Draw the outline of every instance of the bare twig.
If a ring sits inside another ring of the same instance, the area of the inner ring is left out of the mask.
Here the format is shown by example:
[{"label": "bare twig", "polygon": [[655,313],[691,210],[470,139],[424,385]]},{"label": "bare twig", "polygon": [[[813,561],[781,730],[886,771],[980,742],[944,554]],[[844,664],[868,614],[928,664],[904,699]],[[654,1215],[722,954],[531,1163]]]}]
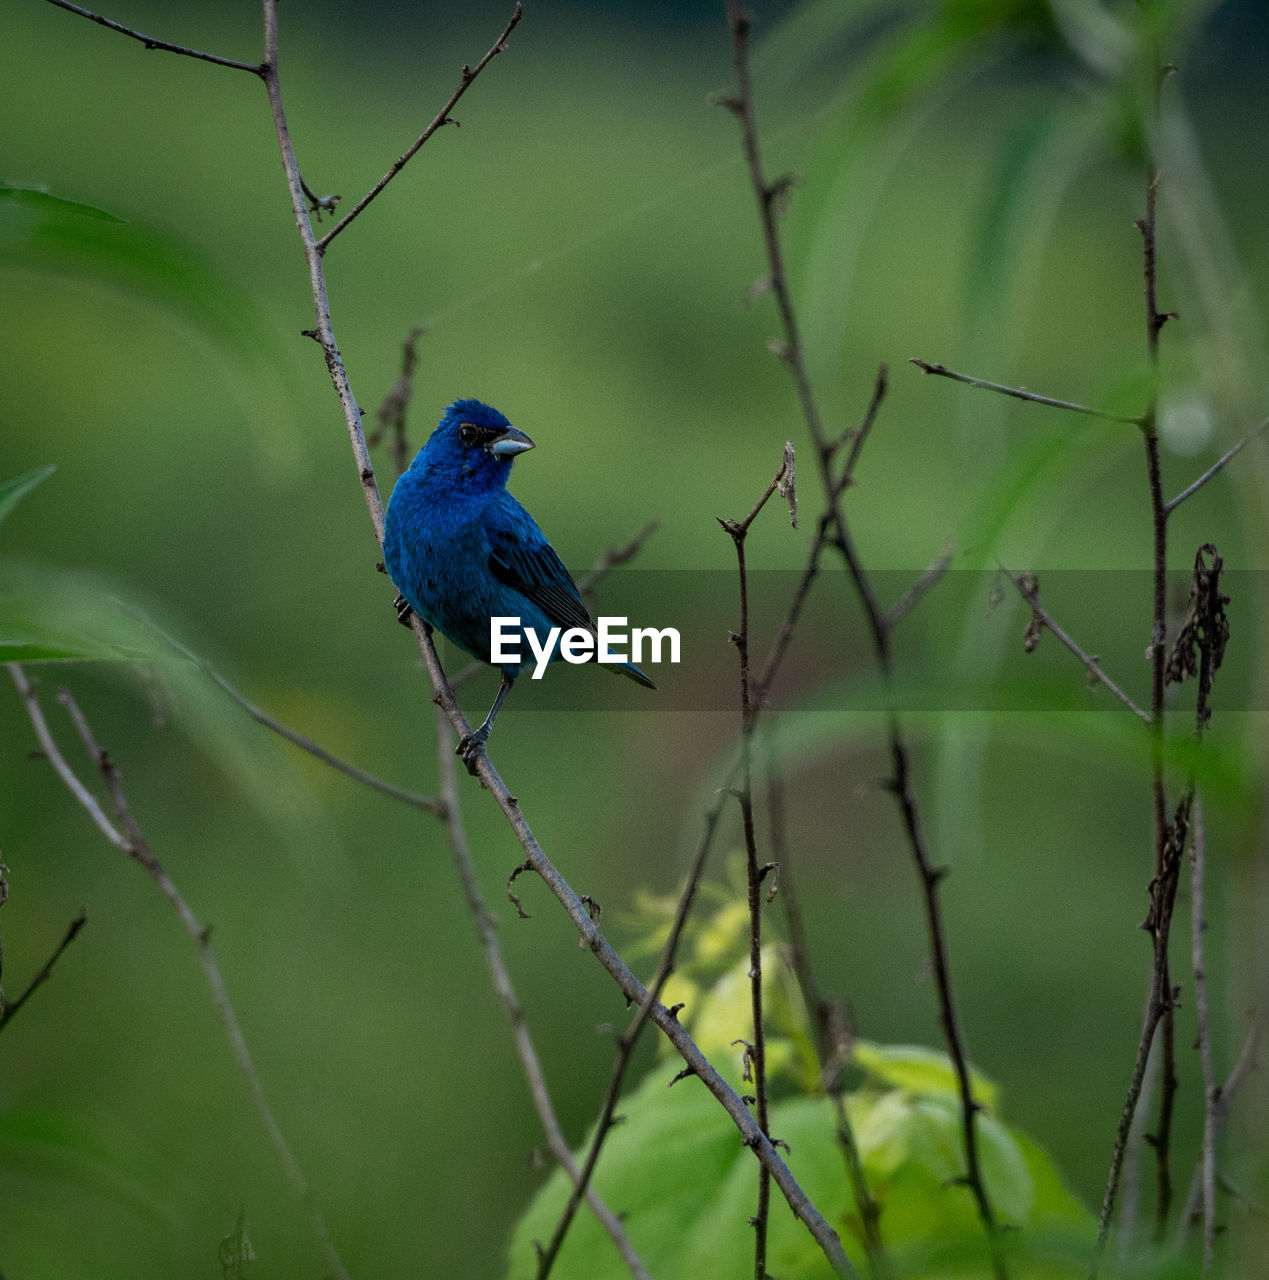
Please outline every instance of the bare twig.
[{"label": "bare twig", "polygon": [[824,997],[815,974],[785,837],[783,777],[775,758],[774,744],[768,734],[767,783],[767,805],[772,853],[780,875],[780,894],[788,930],[792,966],[814,1025],[816,1050],[820,1068],[821,1083],[834,1109],[836,1132],[863,1229],[864,1246],[873,1280],[885,1280],[892,1273],[880,1232],[881,1206],[869,1190],[854,1132],[845,1105],[844,1071],[851,1053],[844,1001]]},{"label": "bare twig", "polygon": [[39,986],[43,984],[52,974],[54,966],[87,922],[86,910],[82,907],[68,927],[63,937],[46,962],[30,981],[20,995],[14,1001],[4,1001],[0,996],[0,1031],[4,1028]]},{"label": "bare twig", "polygon": [[[831,540],[843,557],[867,617],[882,680],[888,687],[893,679],[889,626],[871,581],[854,546],[841,501],[844,484],[832,469],[836,446],[826,435],[810,380],[776,221],[778,197],[785,184],[768,184],[762,166],[748,64],[749,19],[740,0],[727,0],[727,16],[732,35],[738,94],[725,102],[739,121],[744,152],[760,217],[771,282],[784,332],[779,351],[793,378],[805,422],[817,455],[823,486],[836,530]],[[895,796],[921,884],[942,1026],[957,1078],[967,1170],[965,1178],[989,1242],[996,1280],[1006,1275],[993,1208],[980,1163],[976,1127],[978,1105],[973,1096],[968,1058],[955,1008],[945,930],[937,888],[947,871],[935,867],[929,855],[912,784],[908,750],[896,712],[889,712],[888,735],[893,772],[889,785]],[[885,391],[885,374],[879,375],[866,423],[872,422]],[[853,448],[846,462],[850,469],[857,463],[859,448]]]},{"label": "bare twig", "polygon": [[385,396],[377,411],[378,426],[367,438],[368,446],[375,447],[390,430],[389,450],[398,476],[405,471],[408,461],[408,443],[406,429],[406,415],[413,393],[413,380],[418,361],[417,345],[425,330],[421,325],[411,329],[403,343],[401,373],[397,381]]},{"label": "bare twig", "polygon": [[826,469],[836,446],[827,439],[806,365],[798,320],[785,267],[783,249],[776,221],[778,205],[788,185],[783,181],[768,183],[763,172],[750,76],[748,46],[751,19],[739,0],[726,0],[727,21],[732,34],[733,62],[737,83],[736,96],[719,100],[732,111],[740,125],[743,150],[760,217],[771,287],[784,331],[783,341],[776,348],[793,378],[803,416],[820,459],[821,468]]},{"label": "bare twig", "polygon": [[583,1196],[618,1250],[631,1274],[639,1280],[649,1280],[648,1274],[618,1218],[579,1171],[555,1113],[545,1076],[519,999],[502,954],[494,920],[485,903],[475,872],[460,809],[450,725],[439,708],[436,715],[441,798],[444,805],[445,824],[455,868],[483,949],[495,991],[508,1014],[514,1040],[533,1102],[543,1128],[548,1150],[575,1185],[578,1201]]},{"label": "bare twig", "polygon": [[[1227,1119],[1229,1110],[1237,1091],[1255,1068],[1260,1042],[1267,1020],[1264,1006],[1258,1006],[1253,1012],[1248,1030],[1237,1060],[1223,1083],[1217,1089],[1211,1115],[1212,1133],[1211,1147],[1215,1147]],[[1178,1225],[1178,1240],[1183,1243],[1195,1225],[1203,1219],[1205,1167],[1207,1140],[1205,1115],[1204,1147],[1192,1176],[1185,1206]]]},{"label": "bare twig", "polygon": [[1269,417],[1266,417],[1256,428],[1241,439],[1214,464],[1186,488],[1164,504],[1165,515],[1170,515],[1173,510],[1201,489],[1215,476],[1249,443],[1269,427]]},{"label": "bare twig", "polygon": [[888,610],[885,616],[886,629],[891,629],[908,614],[930,589],[940,581],[950,565],[954,554],[954,542],[950,535],[942,550],[921,575]]},{"label": "bare twig", "polygon": [[1156,1029],[1162,1033],[1158,1121],[1151,1139],[1156,1161],[1156,1236],[1161,1236],[1169,1216],[1172,1194],[1170,1159],[1171,1120],[1176,1089],[1174,1000],[1170,974],[1168,943],[1178,869],[1170,861],[1180,856],[1177,840],[1184,846],[1185,834],[1181,816],[1188,820],[1193,791],[1187,788],[1177,808],[1177,818],[1169,825],[1163,768],[1163,728],[1166,655],[1166,620],[1167,512],[1162,489],[1157,424],[1157,381],[1159,334],[1169,315],[1158,310],[1155,243],[1158,170],[1151,160],[1145,179],[1145,216],[1136,223],[1143,240],[1143,272],[1148,355],[1155,382],[1147,409],[1140,419],[1144,443],[1153,538],[1152,574],[1151,685],[1150,725],[1154,866],[1151,915],[1147,922],[1154,946],[1151,990],[1130,1088],[1112,1152],[1111,1166],[1099,1218],[1098,1239],[1091,1274],[1095,1274],[1109,1229],[1127,1135],[1140,1091],[1140,1080]]},{"label": "bare twig", "polygon": [[340,402],[363,493],[380,548],[383,540],[384,510],[364,434],[361,411],[354,394],[334,336],[322,257],[312,226],[303,182],[291,139],[281,88],[278,63],[278,27],[277,0],[263,0],[264,41],[265,49],[264,76],[271,112],[295,219],[306,262],[315,311],[316,327],[307,333],[321,346],[328,371]]},{"label": "bare twig", "polygon": [[[855,1275],[836,1232],[802,1190],[767,1135],[763,1133],[741,1099],[707,1059],[672,1011],[653,1001],[648,1015],[680,1054],[687,1067],[722,1105],[740,1132],[743,1141],[768,1170],[795,1215],[809,1230],[840,1277]],[[527,865],[535,871],[565,908],[586,945],[615,980],[628,1001],[641,1005],[650,995],[602,935],[582,903],[541,849],[515,798],[511,796],[485,754],[478,760],[478,774],[508,819],[526,855]],[[425,643],[425,660],[447,713],[460,734],[467,731],[465,720],[445,684],[429,638]]]},{"label": "bare twig", "polygon": [[839,448],[849,438],[851,442],[851,447],[845,463],[839,471],[838,488],[843,491],[853,483],[854,470],[860,454],[873,426],[888,389],[888,365],[881,363],[874,382],[873,394],[860,426],[846,433],[837,442],[833,449]]},{"label": "bare twig", "polygon": [[263,78],[264,68],[259,64],[251,64],[175,44],[147,35],[66,0],[47,0],[47,2],[142,43],[149,50],[166,51],[234,69],[244,70]]},{"label": "bare twig", "polygon": [[[761,1131],[738,1094],[721,1077],[671,1010],[653,1000],[648,1016],[683,1058],[689,1073],[697,1077],[727,1112],[757,1159],[768,1168],[795,1216],[806,1226],[839,1276],[855,1275],[836,1232],[806,1195],[768,1137]],[[585,906],[542,849],[519,805],[484,752],[477,759],[477,774],[501,810],[525,853],[525,867],[537,873],[566,911],[585,944],[613,978],[629,1003],[641,1005],[650,995],[600,931]],[[415,625],[427,669],[439,702],[460,737],[470,728],[450,689],[429,634],[416,618]]]},{"label": "bare twig", "polygon": [[[843,557],[868,620],[881,677],[887,688],[893,679],[889,625],[854,544],[841,501],[845,483],[832,469],[836,445],[828,440],[812,388],[788,279],[776,219],[778,198],[784,184],[768,184],[762,168],[748,63],[749,19],[740,0],[726,0],[738,88],[736,98],[726,101],[740,123],[742,143],[761,221],[772,287],[784,330],[780,352],[793,378],[806,424],[817,455],[823,485],[835,528],[832,541]],[[907,746],[896,712],[889,713],[888,734],[893,772],[889,784],[897,802],[921,885],[942,1027],[958,1082],[966,1166],[965,1178],[989,1243],[996,1280],[1003,1280],[1007,1273],[1000,1247],[996,1218],[979,1159],[976,1118],[979,1107],[974,1098],[968,1057],[954,1003],[947,943],[938,889],[947,869],[935,867],[928,850],[913,787]],[[879,375],[865,424],[871,424],[885,392],[884,371]],[[860,450],[853,447],[846,466],[853,470]],[[861,430],[858,445],[867,433]]]},{"label": "bare twig", "polygon": [[[1151,665],[1151,698],[1150,711],[1154,876],[1150,886],[1151,907],[1146,926],[1154,945],[1150,994],[1127,1097],[1117,1130],[1099,1220],[1097,1242],[1089,1277],[1096,1275],[1110,1227],[1125,1149],[1155,1031],[1161,1031],[1159,1110],[1154,1134],[1150,1136],[1156,1164],[1155,1238],[1161,1239],[1167,1225],[1173,1193],[1170,1160],[1171,1125],[1177,1081],[1175,1059],[1175,998],[1170,975],[1168,944],[1181,853],[1195,793],[1192,780],[1183,792],[1171,825],[1168,820],[1163,765],[1164,690],[1166,677],[1167,521],[1170,509],[1163,496],[1157,427],[1159,338],[1163,326],[1175,313],[1159,311],[1157,292],[1156,219],[1159,170],[1152,154],[1148,156],[1145,177],[1145,214],[1135,225],[1142,235],[1144,307],[1148,357],[1152,379],[1148,407],[1139,420],[1143,436],[1152,527],[1152,629],[1148,655]],[[1160,67],[1155,78],[1148,128],[1157,127],[1161,86],[1168,69]]]},{"label": "bare twig", "polygon": [[829,540],[828,531],[833,527],[831,513],[825,513],[820,519],[808,553],[808,558],[801,577],[760,672],[753,682],[753,698],[760,705],[765,702],[777,673],[795,633],[800,615],[811,588],[818,575],[823,548]]},{"label": "bare twig", "polygon": [[1151,717],[1105,673],[1098,658],[1085,652],[1040,604],[1038,584],[1034,574],[1015,575],[1002,565],[1001,571],[1017,590],[1032,610],[1033,623],[1045,627],[1085,666],[1090,676],[1105,687],[1129,710],[1146,724],[1151,723]]},{"label": "bare twig", "polygon": [[618,1042],[609,1084],[603,1099],[591,1142],[573,1190],[548,1243],[540,1250],[537,1280],[547,1280],[576,1212],[582,1194],[587,1191],[605,1141],[615,1124],[615,1113],[626,1075],[641,1033],[672,972],[680,940],[702,879],[727,794],[724,789],[707,812],[697,852],[683,890],[654,976],[632,1020]]},{"label": "bare twig", "polygon": [[[1150,995],[1130,1088],[1118,1128],[1099,1227],[1098,1246],[1091,1274],[1095,1274],[1107,1233],[1127,1141],[1154,1032],[1163,1024],[1165,1033],[1160,1071],[1161,1087],[1175,1089],[1175,1066],[1167,1056],[1166,1022],[1176,1005],[1167,960],[1168,938],[1179,872],[1179,861],[1193,809],[1199,804],[1196,784],[1192,775],[1184,790],[1173,821],[1166,829],[1157,873],[1150,886],[1151,906],[1145,925],[1155,946]],[[1195,719],[1195,737],[1201,742],[1210,715],[1208,703],[1214,672],[1220,665],[1229,635],[1219,577],[1223,563],[1214,546],[1205,543],[1196,553],[1188,616],[1163,667],[1162,680],[1181,681],[1193,675],[1198,677]],[[1202,974],[1202,885],[1196,884],[1194,938],[1192,949],[1195,960],[1196,987],[1200,987],[1200,1047],[1204,1057],[1205,1094],[1204,1161],[1214,1158],[1217,1102],[1208,1041],[1205,980]],[[1161,1101],[1159,1126],[1162,1136],[1156,1134],[1154,1146],[1164,1145],[1163,1155],[1157,1157],[1159,1197],[1171,1200],[1171,1175],[1166,1151],[1170,1109]],[[1204,1190],[1205,1232],[1205,1266],[1209,1264],[1215,1177],[1214,1165]],[[1201,880],[1203,857],[1201,828],[1195,835],[1195,875]],[[1156,1236],[1166,1223],[1166,1213],[1156,1213]],[[1156,773],[1155,795],[1163,785]]]},{"label": "bare twig", "polygon": [[1115,422],[1141,427],[1145,425],[1143,417],[1127,416],[1105,411],[1078,403],[1037,394],[1020,387],[1013,387],[954,371],[941,364],[928,362],[919,358],[910,358],[909,362],[928,374],[945,377],[978,388],[995,392],[1030,402]]},{"label": "bare twig", "polygon": [[444,812],[443,801],[416,793],[371,774],[339,758],[311,739],[282,724],[249,699],[208,662],[142,614],[134,613],[136,617],[200,670],[217,685],[255,721],[324,764],[365,786],[413,807],[440,815]]},{"label": "bare twig", "polygon": [[137,861],[154,881],[175,912],[195,946],[217,1012],[257,1113],[282,1165],[298,1202],[304,1207],[329,1271],[342,1280],[348,1277],[312,1191],[271,1109],[210,945],[210,928],[201,924],[149,846],[127,802],[117,770],[107,753],[98,745],[87,720],[69,692],[63,688],[58,695],[108,790],[119,826],[113,824],[64,758],[47,724],[35,692],[18,664],[10,664],[10,672],[22,697],[44,756],[110,842]]},{"label": "bare twig", "polygon": [[316,251],[322,255],[333,240],[378,196],[436,131],[446,124],[458,124],[448,115],[470,86],[495,56],[505,51],[507,39],[522,17],[522,5],[517,1],[515,11],[499,37],[474,67],[464,65],[461,71],[459,84],[444,105],[415,141],[388,170],[384,175],[331,230],[315,242]]},{"label": "bare twig", "polygon": [[1193,836],[1191,844],[1191,944],[1198,1040],[1205,1101],[1200,1161],[1203,1213],[1203,1244],[1202,1267],[1204,1276],[1209,1272],[1214,1261],[1216,1222],[1215,1186],[1216,1174],[1217,1111],[1219,1100],[1212,1055],[1204,953],[1205,911],[1204,883],[1206,842],[1201,795],[1196,794],[1193,815]]},{"label": "bare twig", "polygon": [[[788,444],[781,466],[750,514],[743,521],[719,520],[732,539],[737,558],[740,606],[739,630],[731,635],[739,660],[741,727],[741,780],[736,794],[740,805],[745,846],[747,889],[750,929],[750,962],[749,969],[753,1042],[747,1047],[745,1079],[752,1079],[756,1117],[760,1130],[769,1137],[769,1128],[763,1000],[762,913],[762,881],[767,870],[759,865],[754,818],[752,764],[753,736],[762,705],[755,697],[750,671],[750,641],[748,587],[745,547],[749,527],[793,466],[792,446]],[[768,1169],[760,1166],[757,1194],[757,1209],[751,1221],[755,1233],[754,1280],[767,1280],[766,1268],[770,1186]]]},{"label": "bare twig", "polygon": [[[1157,430],[1157,391],[1152,388],[1150,404],[1142,420],[1153,530],[1153,607],[1151,653],[1152,694],[1151,713],[1156,741],[1162,744],[1164,691],[1166,676],[1166,611],[1167,515],[1163,498]],[[1159,335],[1168,315],[1158,311],[1155,246],[1158,169],[1152,163],[1146,179],[1146,216],[1136,224],[1142,235],[1148,348],[1152,371],[1157,379]],[[1156,875],[1160,874],[1166,836],[1165,803],[1160,752],[1156,751],[1153,780],[1156,827]],[[1174,1065],[1166,1062],[1162,1110],[1169,1111],[1175,1086]],[[1156,1151],[1163,1140],[1160,1176],[1166,1180],[1166,1133],[1156,1134]],[[1161,1181],[1161,1191],[1166,1202],[1168,1190]],[[1166,1216],[1166,1203],[1160,1207],[1160,1216]]]},{"label": "bare twig", "polygon": [[1186,790],[1182,795],[1172,823],[1167,827],[1161,874],[1150,885],[1150,909],[1143,927],[1151,936],[1155,959],[1152,969],[1151,984],[1128,1092],[1117,1127],[1106,1191],[1099,1219],[1097,1248],[1089,1273],[1090,1279],[1096,1276],[1107,1237],[1128,1145],[1155,1034],[1166,1013],[1173,1008],[1175,997],[1170,985],[1167,965],[1160,958],[1166,956],[1181,862],[1188,831],[1192,793]]},{"label": "bare twig", "polygon": [[22,667],[15,663],[9,663],[8,671],[24,703],[38,740],[47,760],[63,783],[108,841],[124,852],[131,853],[128,840],[113,824],[92,793],[80,780],[67,763],[57,747],[38,701],[34,687],[28,680]]},{"label": "bare twig", "polygon": [[[1203,1213],[1202,1274],[1209,1272],[1214,1262],[1216,1227],[1216,1149],[1219,1100],[1212,1055],[1204,953],[1205,912],[1204,901],[1206,843],[1201,798],[1192,775],[1188,787],[1194,794],[1191,858],[1191,948],[1199,1051],[1204,1090],[1204,1117],[1200,1161]],[[1206,542],[1196,553],[1186,619],[1175,639],[1166,665],[1165,682],[1180,682],[1196,675],[1195,738],[1201,743],[1211,715],[1209,700],[1215,672],[1221,665],[1230,631],[1224,607],[1229,601],[1220,588],[1223,561],[1214,545]]]},{"label": "bare twig", "polygon": [[609,573],[633,559],[652,535],[656,533],[660,527],[660,523],[654,520],[649,522],[622,547],[608,549],[601,555],[592,568],[577,578],[578,591],[584,594],[591,592]]}]

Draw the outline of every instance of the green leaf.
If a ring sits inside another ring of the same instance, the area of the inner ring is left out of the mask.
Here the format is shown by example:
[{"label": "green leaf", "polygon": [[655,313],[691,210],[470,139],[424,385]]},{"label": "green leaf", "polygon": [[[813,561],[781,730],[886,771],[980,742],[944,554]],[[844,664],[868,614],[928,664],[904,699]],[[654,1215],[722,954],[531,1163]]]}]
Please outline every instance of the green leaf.
[{"label": "green leaf", "polygon": [[[867,1041],[856,1041],[853,1047],[852,1059],[873,1081],[920,1096],[958,1099],[959,1087],[952,1062],[946,1054],[921,1046],[886,1046]],[[976,1102],[994,1112],[998,1107],[998,1086],[971,1067],[971,1081]]]},{"label": "green leaf", "polygon": [[[0,267],[11,266],[95,281],[169,309],[219,344],[251,379],[263,386],[275,384],[282,361],[274,333],[264,324],[256,301],[193,244],[154,225],[130,222],[96,206],[58,196],[39,186],[0,180]],[[282,409],[271,406],[260,420],[269,423]],[[260,398],[255,390],[248,399]]]},{"label": "green leaf", "polygon": [[[680,1017],[697,1043],[733,1087],[742,1092],[751,1091],[744,1081],[744,1041],[752,1039],[752,995],[746,942],[749,928],[747,905],[740,903],[742,916],[738,919],[728,905],[721,908],[711,923],[726,921],[737,926],[730,939],[732,953],[741,957],[706,990],[674,978],[667,985],[663,995],[669,1004],[682,1003],[686,1006]],[[806,1093],[818,1089],[819,1072],[810,1018],[798,983],[782,946],[769,945],[762,947],[767,1064],[769,1075],[790,1078]],[[711,937],[706,933],[698,936],[698,943]]]},{"label": "green leaf", "polygon": [[[622,1122],[608,1133],[594,1186],[622,1223],[641,1260],[659,1280],[706,1280],[743,1273],[752,1262],[752,1234],[746,1225],[755,1208],[756,1166],[727,1116],[696,1079],[686,1078],[667,1088],[678,1064],[664,1052],[652,1074],[619,1105]],[[844,1101],[870,1192],[882,1209],[881,1228],[897,1277],[979,1277],[990,1264],[976,1203],[964,1183],[963,1121],[955,1075],[947,1055],[924,1047],[882,1045],[865,1041],[855,1044],[853,1064],[863,1069],[865,1082]],[[857,1267],[865,1263],[863,1220],[844,1166],[833,1105],[822,1095],[806,1006],[778,947],[762,950],[771,1128],[799,1185],[839,1233]],[[1092,1221],[1039,1147],[1007,1126],[998,1116],[999,1092],[991,1081],[974,1071],[980,1167],[999,1219],[1009,1224],[1010,1271],[1021,1280],[1054,1280],[1084,1274]],[[753,1084],[742,1079],[744,1040],[752,1038],[747,928],[723,903],[699,938],[725,932],[734,962],[708,989],[676,975],[663,993],[669,1002],[687,1001],[681,1019],[705,1054],[740,1093],[752,1093]],[[830,1277],[830,1266],[810,1235],[773,1189],[767,1270],[787,1280]],[[627,1274],[620,1256],[592,1213],[577,1214],[553,1272],[560,1280],[613,1280]],[[512,1238],[508,1276],[515,1280],[536,1274],[538,1244],[549,1242],[571,1189],[567,1177],[558,1169],[534,1200]],[[797,1096],[779,1096],[789,1078],[801,1089]]]},{"label": "green leaf", "polygon": [[[596,1189],[622,1222],[642,1261],[659,1280],[709,1280],[743,1274],[752,1263],[752,1236],[746,1224],[756,1205],[756,1164],[725,1114],[698,1081],[687,1079],[667,1089],[670,1072],[666,1063],[620,1104],[623,1123],[610,1132],[596,1174]],[[988,1266],[986,1242],[971,1195],[964,1186],[959,1107],[952,1098],[919,1097],[904,1089],[850,1095],[848,1111],[871,1192],[882,1207],[881,1230],[899,1278],[981,1276]],[[988,1114],[978,1119],[983,1171],[1000,1217],[1009,1223],[1010,1274],[1021,1280],[1082,1276],[1094,1221],[1068,1190],[1047,1156],[1032,1142]],[[865,1265],[859,1214],[845,1173],[831,1105],[825,1098],[798,1097],[777,1101],[770,1109],[771,1131],[787,1144],[786,1160],[803,1190],[841,1234],[849,1256],[862,1271]],[[832,1271],[811,1237],[773,1189],[767,1270],[788,1280],[828,1279]],[[553,1273],[557,1280],[611,1280],[628,1275],[614,1247],[592,1214],[582,1209],[575,1218]],[[535,1242],[549,1241],[569,1191],[567,1175],[557,1169],[518,1224],[510,1246],[508,1280],[527,1280],[536,1272]]]},{"label": "green leaf", "polygon": [[0,661],[68,664],[90,662],[97,668],[132,682],[139,667],[149,683],[147,697],[154,697],[217,767],[245,791],[261,812],[295,840],[313,848],[328,847],[328,839],[317,816],[320,808],[298,766],[298,755],[248,718],[207,676],[197,662],[178,652],[141,609],[125,602],[120,591],[104,578],[54,567],[10,562],[0,565]]},{"label": "green leaf", "polygon": [[0,178],[0,249],[6,248],[10,241],[21,243],[23,238],[42,224],[69,218],[84,218],[121,225],[126,220],[99,207],[53,195],[42,185],[16,183]]},{"label": "green leaf", "polygon": [[53,473],[56,469],[55,465],[49,464],[34,469],[0,485],[0,522],[4,521],[25,495]]},{"label": "green leaf", "polygon": [[81,1114],[29,1107],[0,1109],[0,1161],[9,1173],[19,1172],[37,1186],[41,1183],[74,1185],[140,1221],[163,1221],[172,1218],[167,1200],[153,1184],[153,1152],[142,1149],[136,1137],[105,1119],[88,1120]]},{"label": "green leaf", "polygon": [[[728,1117],[698,1081],[688,1079],[667,1089],[668,1064],[621,1103],[622,1124],[610,1132],[596,1176],[596,1189],[614,1211],[622,1214],[624,1227],[648,1270],[660,1280],[733,1276],[752,1268],[752,1234],[745,1221],[754,1209],[755,1164]],[[798,1100],[797,1108],[773,1107],[771,1116],[790,1145],[795,1173],[828,1199],[819,1206],[824,1213],[845,1205],[840,1161],[832,1145],[831,1110],[825,1100]],[[552,1275],[558,1280],[613,1280],[629,1274],[612,1244],[592,1214],[584,1210],[577,1214]],[[768,1270],[787,1279],[831,1276],[831,1269],[811,1237],[774,1192],[769,1247]],[[548,1241],[568,1193],[567,1176],[557,1170],[519,1224],[510,1245],[508,1278],[527,1280],[536,1273],[535,1241]],[[825,1186],[797,1158],[804,1148],[829,1177]],[[815,1130],[823,1130],[824,1142],[809,1141]]]}]

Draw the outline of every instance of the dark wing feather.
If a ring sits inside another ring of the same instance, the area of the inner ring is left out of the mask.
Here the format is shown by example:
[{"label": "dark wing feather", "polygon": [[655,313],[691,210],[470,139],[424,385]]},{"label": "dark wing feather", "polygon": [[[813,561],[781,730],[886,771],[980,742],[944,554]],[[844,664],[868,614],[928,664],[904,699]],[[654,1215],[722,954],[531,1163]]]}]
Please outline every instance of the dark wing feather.
[{"label": "dark wing feather", "polygon": [[499,581],[520,593],[542,610],[552,624],[565,628],[578,627],[593,631],[594,624],[571,576],[555,551],[533,524],[530,529],[514,530],[501,525],[486,528],[490,549],[489,568]]}]

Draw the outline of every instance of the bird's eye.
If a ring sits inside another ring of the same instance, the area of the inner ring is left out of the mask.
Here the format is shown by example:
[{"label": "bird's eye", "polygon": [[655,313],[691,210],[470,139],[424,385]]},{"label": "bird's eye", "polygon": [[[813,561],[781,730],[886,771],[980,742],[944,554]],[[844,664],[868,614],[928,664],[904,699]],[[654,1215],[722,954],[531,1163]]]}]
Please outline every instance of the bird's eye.
[{"label": "bird's eye", "polygon": [[464,443],[470,445],[478,439],[479,431],[475,424],[469,422],[465,422],[461,424],[459,431],[460,440]]}]

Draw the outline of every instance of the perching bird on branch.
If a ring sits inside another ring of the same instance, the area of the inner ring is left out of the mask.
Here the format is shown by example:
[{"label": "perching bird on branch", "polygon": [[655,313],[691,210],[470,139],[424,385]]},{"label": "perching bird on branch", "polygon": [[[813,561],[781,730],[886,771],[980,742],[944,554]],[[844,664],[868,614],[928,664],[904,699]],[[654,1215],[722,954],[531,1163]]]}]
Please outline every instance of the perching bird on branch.
[{"label": "perching bird on branch", "polygon": [[[475,399],[455,400],[394,488],[385,514],[384,565],[399,593],[398,616],[408,624],[410,610],[456,645],[503,671],[500,687],[485,721],[458,744],[458,752],[471,772],[505,697],[533,650],[552,662],[558,658],[561,635],[574,627],[595,636],[595,625],[571,576],[533,518],[506,489],[513,459],[535,443],[498,411]],[[493,618],[519,618],[519,626],[505,633],[517,637],[503,648],[520,653],[521,661],[495,661],[490,641]],[[655,684],[632,663],[608,661],[604,664],[651,689]]]}]

